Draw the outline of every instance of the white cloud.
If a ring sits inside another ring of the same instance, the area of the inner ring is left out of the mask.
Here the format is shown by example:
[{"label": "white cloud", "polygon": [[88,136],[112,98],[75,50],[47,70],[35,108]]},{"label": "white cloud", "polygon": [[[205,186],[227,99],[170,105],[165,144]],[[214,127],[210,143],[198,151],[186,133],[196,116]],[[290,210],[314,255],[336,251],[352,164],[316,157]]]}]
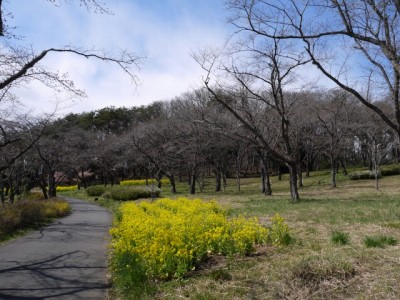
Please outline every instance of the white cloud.
[{"label": "white cloud", "polygon": [[[131,82],[129,77],[119,68],[115,65],[94,60],[87,60],[83,58],[71,55],[53,55],[44,61],[51,69],[69,73],[77,87],[84,88],[89,98],[77,101],[68,110],[76,112],[97,109],[107,106],[134,106],[148,104],[152,101],[170,99],[192,88],[200,86],[202,72],[200,68],[191,56],[192,52],[202,48],[221,44],[225,38],[224,25],[222,21],[217,28],[215,19],[207,22],[207,15],[203,19],[186,14],[182,15],[180,19],[169,22],[134,4],[130,1],[118,1],[111,8],[114,12],[114,16],[91,14],[87,15],[85,11],[77,13],[70,7],[64,8],[43,8],[56,13],[40,23],[39,30],[48,27],[58,19],[63,23],[58,27],[44,29],[51,39],[37,40],[36,48],[42,45],[50,46],[53,34],[60,35],[53,41],[59,46],[72,43],[84,47],[117,51],[124,48],[140,52],[144,50],[149,54],[147,61],[139,75],[142,84],[136,87]],[[38,84],[31,84],[28,89],[21,89],[18,93],[29,108],[32,101],[44,110],[53,109],[55,98],[63,99],[63,95],[55,95],[53,91],[49,90]],[[83,14],[85,19],[79,19]],[[42,15],[49,12],[45,10]]]}]

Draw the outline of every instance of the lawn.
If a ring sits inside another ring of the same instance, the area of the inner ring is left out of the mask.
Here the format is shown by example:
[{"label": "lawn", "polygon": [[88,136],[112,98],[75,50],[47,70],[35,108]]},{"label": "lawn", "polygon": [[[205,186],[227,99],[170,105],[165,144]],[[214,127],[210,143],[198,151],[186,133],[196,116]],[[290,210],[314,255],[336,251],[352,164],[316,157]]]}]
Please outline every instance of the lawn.
[{"label": "lawn", "polygon": [[[208,180],[204,191],[193,196],[187,194],[188,188],[187,183],[178,183],[179,195],[170,195],[168,187],[163,188],[162,195],[166,197],[183,196],[206,199],[214,199],[229,210],[231,216],[243,215],[259,217],[261,223],[267,225],[268,220],[276,213],[281,214],[289,225],[293,239],[289,246],[278,248],[270,246],[259,248],[253,256],[227,258],[214,256],[191,272],[184,279],[155,282],[148,299],[323,299],[400,299],[400,256],[398,241],[400,241],[400,176],[383,177],[380,181],[380,191],[375,190],[373,180],[349,181],[344,175],[339,175],[337,189],[331,189],[329,172],[315,172],[308,178],[304,178],[304,187],[300,189],[301,202],[297,203],[290,203],[288,177],[279,182],[276,177],[272,178],[273,196],[265,196],[259,192],[259,182],[258,178],[242,179],[241,192],[237,191],[234,179],[229,180],[224,192],[217,193],[213,192],[213,182]],[[98,202],[117,211],[118,203],[99,198]],[[76,197],[82,196],[83,191],[64,192]]]}]

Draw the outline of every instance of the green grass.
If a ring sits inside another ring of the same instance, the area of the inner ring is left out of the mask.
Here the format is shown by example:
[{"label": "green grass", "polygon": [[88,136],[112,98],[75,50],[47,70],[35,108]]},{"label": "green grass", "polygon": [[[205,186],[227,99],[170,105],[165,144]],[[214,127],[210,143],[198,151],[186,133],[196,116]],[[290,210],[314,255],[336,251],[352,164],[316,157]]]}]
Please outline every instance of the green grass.
[{"label": "green grass", "polygon": [[[214,199],[222,205],[228,208],[231,216],[245,214],[250,217],[257,216],[262,224],[270,227],[269,220],[276,213],[280,213],[289,225],[293,239],[289,245],[280,248],[268,247],[257,249],[257,254],[252,257],[234,257],[228,260],[214,257],[191,273],[184,280],[162,281],[154,282],[148,298],[165,299],[277,299],[283,298],[296,299],[400,299],[400,265],[398,261],[400,230],[400,175],[384,176],[380,181],[380,190],[376,192],[373,180],[363,180],[351,181],[344,175],[338,174],[337,189],[331,188],[330,171],[313,172],[310,177],[304,179],[304,187],[299,190],[301,201],[295,204],[290,202],[288,175],[283,176],[283,181],[278,181],[276,176],[271,178],[273,196],[266,196],[261,193],[259,178],[242,179],[241,191],[237,191],[234,179],[229,179],[224,192],[214,193],[214,180],[206,179],[204,192],[190,195],[187,183],[177,183],[178,195],[172,195],[168,186],[163,186],[162,195],[166,197],[186,196],[195,198]],[[365,243],[366,237],[375,237],[385,237],[384,248],[368,247]],[[100,198],[97,203],[118,210],[118,202]],[[339,237],[333,237],[335,232],[340,232]],[[337,239],[339,246],[332,239]]]},{"label": "green grass", "polygon": [[374,235],[376,236],[369,236],[365,237],[364,242],[365,246],[371,248],[371,247],[376,248],[383,248],[388,245],[389,245],[393,246],[397,244],[397,240],[392,236],[378,235]]},{"label": "green grass", "polygon": [[333,231],[331,236],[331,240],[333,244],[338,245],[346,245],[350,243],[350,235],[347,233],[339,231]]}]

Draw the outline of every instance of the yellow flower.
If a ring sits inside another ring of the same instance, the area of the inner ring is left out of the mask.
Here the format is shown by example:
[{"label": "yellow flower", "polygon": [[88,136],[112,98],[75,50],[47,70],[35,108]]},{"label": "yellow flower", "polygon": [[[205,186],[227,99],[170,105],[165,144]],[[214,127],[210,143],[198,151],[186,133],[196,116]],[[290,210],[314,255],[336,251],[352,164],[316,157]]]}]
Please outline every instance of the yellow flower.
[{"label": "yellow flower", "polygon": [[[138,204],[131,202],[122,204],[120,208],[121,218],[110,231],[113,238],[112,244],[115,258],[122,257],[126,252],[138,257],[140,262],[146,267],[148,276],[163,278],[167,278],[171,276],[180,277],[187,271],[192,269],[203,259],[209,255],[217,253],[246,255],[253,251],[256,243],[265,243],[269,238],[269,230],[261,226],[256,218],[249,219],[242,216],[235,218],[228,219],[225,210],[220,207],[213,201],[209,202],[198,199],[192,200],[185,198],[173,199],[160,199],[152,203],[144,202]],[[279,224],[283,224],[283,218],[278,220]]]}]

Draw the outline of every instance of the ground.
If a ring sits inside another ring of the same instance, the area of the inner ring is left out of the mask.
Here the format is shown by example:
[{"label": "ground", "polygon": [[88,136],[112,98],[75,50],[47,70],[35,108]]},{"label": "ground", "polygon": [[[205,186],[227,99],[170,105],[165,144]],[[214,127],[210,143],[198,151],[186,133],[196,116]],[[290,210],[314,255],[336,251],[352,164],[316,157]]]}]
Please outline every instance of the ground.
[{"label": "ground", "polygon": [[[400,176],[384,177],[380,182],[380,191],[375,191],[374,180],[349,181],[346,176],[339,175],[337,188],[331,188],[329,172],[317,172],[304,180],[305,187],[300,189],[301,201],[297,203],[290,203],[287,178],[279,182],[274,176],[272,182],[273,196],[265,196],[259,192],[259,179],[242,179],[241,191],[237,192],[234,179],[230,180],[224,192],[214,193],[211,179],[207,183],[205,191],[189,197],[198,197],[204,199],[215,199],[222,205],[228,208],[232,216],[242,214],[259,217],[261,223],[268,225],[270,217],[279,212],[290,226],[293,241],[289,246],[278,248],[270,246],[256,249],[256,253],[249,257],[235,257],[230,259],[219,257],[212,257],[210,261],[190,272],[185,279],[154,283],[155,291],[148,298],[169,299],[352,299],[400,299],[400,272],[399,245],[381,245],[383,248],[367,247],[364,240],[368,237],[387,237],[400,242]],[[343,245],[333,243],[332,238],[334,231],[348,236],[348,242]],[[188,186],[184,182],[178,185],[179,196],[187,196]],[[162,194],[174,197],[165,187]],[[105,199],[103,204],[111,205]]]},{"label": "ground", "polygon": [[0,246],[0,299],[105,299],[110,285],[106,280],[107,270],[108,231],[111,225],[111,216],[110,212],[101,207],[73,199],[66,199],[72,207],[72,212],[69,216],[59,219],[50,225],[31,232],[24,236],[7,242]]}]

